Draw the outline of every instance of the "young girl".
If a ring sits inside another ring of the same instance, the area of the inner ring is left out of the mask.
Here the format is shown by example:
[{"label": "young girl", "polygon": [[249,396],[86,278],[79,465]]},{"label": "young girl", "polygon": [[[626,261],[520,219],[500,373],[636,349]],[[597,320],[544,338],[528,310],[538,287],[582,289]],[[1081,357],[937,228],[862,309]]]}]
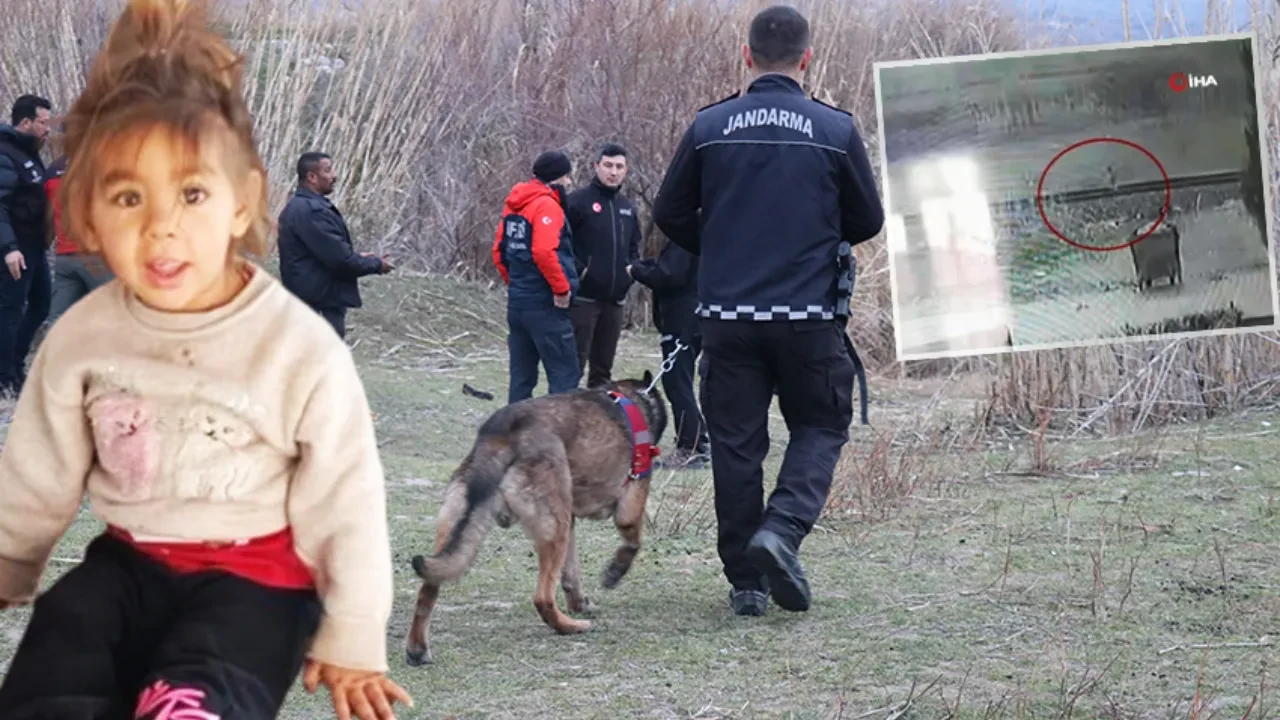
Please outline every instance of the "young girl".
[{"label": "young girl", "polygon": [[[85,250],[101,254],[116,277],[67,310],[38,349],[0,456],[0,605],[35,602],[31,618],[0,692],[0,716],[7,720],[115,718],[265,720],[275,717],[305,660],[305,689],[328,686],[339,719],[388,720],[395,701],[413,705],[406,692],[386,678],[386,626],[392,606],[392,572],[382,471],[367,401],[350,352],[324,321],[247,257],[263,254],[269,226],[264,169],[257,153],[236,57],[183,0],[131,0],[91,70],[86,88],[67,116],[66,151],[71,160],[61,191],[65,227]],[[52,551],[76,516],[84,493],[107,530],[88,545],[84,560],[41,595],[36,590]]]}]

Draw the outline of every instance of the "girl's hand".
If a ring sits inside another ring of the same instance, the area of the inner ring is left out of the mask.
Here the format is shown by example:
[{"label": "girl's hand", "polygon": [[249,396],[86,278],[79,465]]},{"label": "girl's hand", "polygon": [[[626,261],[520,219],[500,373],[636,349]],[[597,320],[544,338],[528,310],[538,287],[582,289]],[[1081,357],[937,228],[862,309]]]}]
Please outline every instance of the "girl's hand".
[{"label": "girl's hand", "polygon": [[309,693],[314,693],[321,684],[329,688],[338,720],[395,720],[392,708],[394,702],[399,701],[411,708],[414,702],[407,692],[380,672],[352,670],[308,659],[304,674],[304,686]]}]

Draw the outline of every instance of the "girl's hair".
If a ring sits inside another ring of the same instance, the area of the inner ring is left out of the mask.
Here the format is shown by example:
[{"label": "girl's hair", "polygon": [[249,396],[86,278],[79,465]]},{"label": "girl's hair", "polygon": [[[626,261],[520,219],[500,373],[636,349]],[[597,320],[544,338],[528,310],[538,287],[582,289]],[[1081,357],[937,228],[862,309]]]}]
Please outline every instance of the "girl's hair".
[{"label": "girl's hair", "polygon": [[[66,230],[73,239],[89,238],[89,213],[97,179],[102,175],[101,158],[127,136],[152,129],[167,129],[193,154],[216,133],[223,142],[222,163],[240,193],[246,187],[257,188],[253,197],[241,196],[252,217],[248,230],[233,242],[233,251],[264,256],[272,225],[267,206],[266,172],[256,147],[251,116],[241,90],[242,60],[207,23],[207,10],[200,0],[129,0],[90,69],[86,86],[66,115],[65,153],[71,158],[60,190]],[[241,182],[252,172],[258,173],[261,181],[255,184]]]}]

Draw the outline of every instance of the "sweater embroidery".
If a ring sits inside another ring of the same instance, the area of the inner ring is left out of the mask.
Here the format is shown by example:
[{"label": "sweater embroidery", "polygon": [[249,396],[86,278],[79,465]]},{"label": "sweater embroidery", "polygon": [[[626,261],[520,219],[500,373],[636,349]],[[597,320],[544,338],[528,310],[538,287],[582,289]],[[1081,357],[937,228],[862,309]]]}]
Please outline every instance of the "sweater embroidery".
[{"label": "sweater embroidery", "polygon": [[250,448],[259,439],[249,424],[229,410],[202,403],[190,408],[182,424],[172,463],[174,490],[176,496],[222,501],[237,499],[250,491],[255,469],[260,466]]},{"label": "sweater embroidery", "polygon": [[114,481],[117,488],[127,499],[140,499],[150,496],[159,474],[158,434],[152,411],[138,398],[123,392],[109,392],[93,400],[87,410],[99,463]]},{"label": "sweater embroidery", "polygon": [[130,391],[115,389],[119,383],[106,381],[104,390],[87,405],[98,462],[125,500],[144,500],[164,494],[175,498],[226,501],[239,499],[254,491],[254,479],[268,449],[245,416],[253,413],[254,405],[244,393],[231,393],[223,406],[205,399],[214,394],[201,387],[192,394],[197,401],[187,404],[151,402]]}]

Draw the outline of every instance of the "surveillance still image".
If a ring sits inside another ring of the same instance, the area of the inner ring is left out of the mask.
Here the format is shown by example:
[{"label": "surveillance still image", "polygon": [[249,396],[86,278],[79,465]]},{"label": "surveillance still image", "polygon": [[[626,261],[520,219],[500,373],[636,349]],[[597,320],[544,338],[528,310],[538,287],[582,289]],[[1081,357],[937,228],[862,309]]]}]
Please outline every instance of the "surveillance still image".
[{"label": "surveillance still image", "polygon": [[891,281],[900,361],[1227,332],[1240,328],[1274,329],[1277,307],[1276,276],[1266,209],[1270,204],[1265,138],[1260,138],[1253,37],[1237,35],[1212,38],[881,64],[876,65]]}]

